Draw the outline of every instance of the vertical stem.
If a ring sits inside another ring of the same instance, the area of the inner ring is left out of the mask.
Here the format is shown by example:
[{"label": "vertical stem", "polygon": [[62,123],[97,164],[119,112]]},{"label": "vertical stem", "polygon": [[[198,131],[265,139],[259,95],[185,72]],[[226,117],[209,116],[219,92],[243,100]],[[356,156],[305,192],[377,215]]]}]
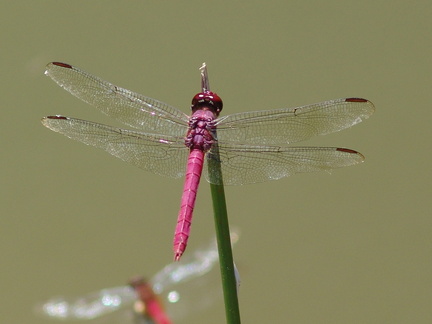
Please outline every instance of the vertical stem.
[{"label": "vertical stem", "polygon": [[[218,245],[219,258],[223,290],[227,323],[232,324],[238,324],[241,322],[237,292],[237,284],[236,280],[231,246],[229,225],[228,220],[224,189],[223,185],[210,184],[213,203],[215,226]],[[220,163],[214,160],[215,164],[219,164],[219,171],[220,169]],[[215,166],[212,167],[212,172],[215,172]]]},{"label": "vertical stem", "polygon": [[[208,166],[211,179],[210,185],[213,204],[216,233],[218,248],[223,291],[227,324],[241,324],[237,290],[237,283],[235,273],[232,250],[229,225],[221,168],[217,142],[212,145],[211,159],[208,159]],[[208,76],[205,63],[200,67],[202,91],[210,91]]]}]

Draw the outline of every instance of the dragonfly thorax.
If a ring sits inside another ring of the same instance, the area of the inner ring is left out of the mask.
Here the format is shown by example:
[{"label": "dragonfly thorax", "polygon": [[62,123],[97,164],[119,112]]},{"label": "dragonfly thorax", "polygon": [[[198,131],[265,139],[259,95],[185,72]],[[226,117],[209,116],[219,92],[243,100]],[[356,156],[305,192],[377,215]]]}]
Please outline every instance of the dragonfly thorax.
[{"label": "dragonfly thorax", "polygon": [[213,128],[214,130],[213,122],[215,115],[213,111],[208,109],[200,109],[195,111],[189,122],[189,130],[185,139],[185,145],[192,149],[197,149],[201,150],[205,152],[209,150],[214,141]]}]

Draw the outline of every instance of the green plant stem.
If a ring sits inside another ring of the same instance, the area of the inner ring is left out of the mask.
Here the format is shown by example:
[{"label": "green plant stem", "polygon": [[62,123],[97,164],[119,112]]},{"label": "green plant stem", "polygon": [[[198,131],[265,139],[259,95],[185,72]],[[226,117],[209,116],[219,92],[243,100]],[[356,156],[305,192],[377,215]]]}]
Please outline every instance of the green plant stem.
[{"label": "green plant stem", "polygon": [[[217,178],[220,185],[210,184],[214,212],[214,216],[219,256],[220,267],[227,323],[230,324],[241,324],[237,290],[237,285],[234,266],[229,227],[224,189],[222,181],[222,176],[217,148],[212,147],[212,157],[216,158],[209,161],[209,169],[211,170],[211,174]],[[215,155],[215,150],[218,155]]]}]

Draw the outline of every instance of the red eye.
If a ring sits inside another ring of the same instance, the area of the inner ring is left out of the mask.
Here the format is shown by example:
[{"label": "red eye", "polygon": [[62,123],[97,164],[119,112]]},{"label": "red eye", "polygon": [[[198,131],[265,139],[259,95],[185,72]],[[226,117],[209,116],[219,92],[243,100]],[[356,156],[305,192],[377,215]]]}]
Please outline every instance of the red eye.
[{"label": "red eye", "polygon": [[193,97],[192,104],[192,108],[200,104],[208,104],[212,105],[219,113],[222,110],[223,104],[222,100],[217,94],[210,91],[206,91],[208,92],[202,92],[197,94]]}]

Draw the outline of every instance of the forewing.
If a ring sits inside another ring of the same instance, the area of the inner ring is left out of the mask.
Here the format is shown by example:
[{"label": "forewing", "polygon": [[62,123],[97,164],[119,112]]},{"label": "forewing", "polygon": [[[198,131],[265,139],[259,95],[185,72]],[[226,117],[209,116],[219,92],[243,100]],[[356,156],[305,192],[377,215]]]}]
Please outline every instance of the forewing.
[{"label": "forewing", "polygon": [[85,319],[87,320],[99,317],[130,305],[138,299],[134,289],[128,286],[120,286],[122,287],[117,287],[105,289],[85,295],[81,297],[60,297],[54,298],[36,307],[37,311],[45,316],[52,318],[69,320],[78,319]]},{"label": "forewing", "polygon": [[[175,288],[178,284],[183,283],[204,275],[210,271],[217,263],[219,259],[216,239],[214,238],[207,245],[193,251],[193,253],[189,253],[182,258],[179,262],[174,262],[166,266],[156,274],[154,276],[151,280],[154,291],[159,294],[167,290]],[[231,228],[230,235],[232,246],[239,240],[240,232],[237,228]]]},{"label": "forewing", "polygon": [[374,107],[372,103],[366,99],[356,98],[343,98],[294,108],[288,108],[272,110],[254,111],[229,115],[221,117],[216,120],[217,132],[217,136],[220,144],[227,143],[235,143],[257,145],[268,145],[287,144],[304,140],[316,135],[322,135],[338,131],[352,126],[368,118],[374,111]]},{"label": "forewing", "polygon": [[191,254],[186,255],[180,262],[175,262],[167,265],[154,276],[151,281],[153,285],[153,289],[158,295],[180,284],[201,276],[202,276],[211,270],[218,261],[218,255],[216,243],[214,240],[208,248],[196,250]]},{"label": "forewing", "polygon": [[[179,262],[175,262],[166,266],[154,276],[151,280],[154,292],[158,294],[166,307],[168,315],[173,319],[177,320],[211,307],[218,299],[221,299],[220,277],[217,271],[214,271],[219,259],[216,239],[214,238],[205,246],[185,255]],[[232,246],[239,240],[240,234],[239,230],[232,227],[230,232],[231,240]]]},{"label": "forewing", "polygon": [[49,116],[42,119],[42,124],[53,131],[60,133],[70,138],[102,149],[115,156],[140,168],[153,173],[174,178],[178,178],[183,176],[185,172],[185,167],[187,160],[188,150],[184,144],[184,138],[165,135],[150,134],[122,129],[78,119],[60,116]]},{"label": "forewing", "polygon": [[188,116],[177,109],[164,103],[117,86],[89,74],[75,67],[68,64],[56,62],[52,62],[47,65],[45,74],[49,76],[64,89],[85,102],[94,106],[107,115],[131,127],[139,129],[145,132],[164,134],[175,136],[184,136],[187,130]]},{"label": "forewing", "polygon": [[[287,147],[265,146],[229,145],[223,145],[219,144],[219,153],[221,166],[222,170],[223,184],[230,185],[239,185],[262,182],[270,180],[277,180],[297,173],[323,171],[330,171],[333,169],[352,165],[360,163],[364,161],[363,155],[353,150],[341,148],[327,147]],[[219,180],[214,177],[210,177],[208,173],[213,171],[207,169],[206,179],[220,185]],[[207,159],[215,158],[211,150],[207,155]]]}]

